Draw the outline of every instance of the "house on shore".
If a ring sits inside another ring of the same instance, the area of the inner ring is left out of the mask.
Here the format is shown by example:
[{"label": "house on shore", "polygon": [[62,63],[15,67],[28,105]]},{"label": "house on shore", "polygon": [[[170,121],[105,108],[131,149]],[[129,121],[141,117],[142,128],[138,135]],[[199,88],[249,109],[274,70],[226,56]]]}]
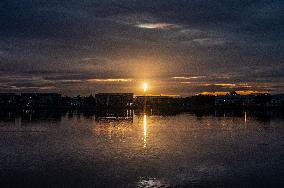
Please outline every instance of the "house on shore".
[{"label": "house on shore", "polygon": [[215,99],[215,105],[216,107],[227,106],[242,106],[243,102],[243,97],[235,92],[230,92],[229,94],[222,96],[216,96]]},{"label": "house on shore", "polygon": [[146,108],[155,109],[160,109],[173,107],[175,100],[175,98],[170,96],[151,95],[149,96],[136,96],[135,99],[135,107],[139,109],[144,109],[146,106]]},{"label": "house on shore", "polygon": [[13,93],[0,93],[0,106],[5,108],[6,107],[15,107],[19,104],[20,96],[20,95]]},{"label": "house on shore", "polygon": [[133,104],[133,100],[134,94],[132,93],[99,93],[95,95],[96,105],[97,108],[130,108]]},{"label": "house on shore", "polygon": [[52,107],[59,106],[61,103],[61,94],[55,93],[21,93],[20,100],[21,106],[26,108],[43,107]]},{"label": "house on shore", "polygon": [[278,94],[276,95],[272,95],[271,98],[271,106],[274,107],[284,107],[284,94]]},{"label": "house on shore", "polygon": [[284,103],[284,95],[271,95],[268,93],[262,93],[246,95],[240,95],[235,92],[232,92],[224,96],[216,96],[215,99],[215,107],[255,107],[253,108],[262,107],[283,107]]}]

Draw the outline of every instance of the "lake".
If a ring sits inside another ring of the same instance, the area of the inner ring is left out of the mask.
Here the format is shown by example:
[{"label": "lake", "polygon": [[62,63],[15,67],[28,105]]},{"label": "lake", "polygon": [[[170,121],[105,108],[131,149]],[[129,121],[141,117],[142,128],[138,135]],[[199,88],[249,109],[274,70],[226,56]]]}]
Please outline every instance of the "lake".
[{"label": "lake", "polygon": [[121,116],[114,118],[112,113],[100,116],[92,114],[76,112],[67,112],[63,113],[43,111],[42,112],[24,111],[17,113],[2,111],[0,119],[0,187],[284,187],[284,123],[283,112],[223,112],[168,114],[154,114],[150,115],[138,114],[128,111]]}]

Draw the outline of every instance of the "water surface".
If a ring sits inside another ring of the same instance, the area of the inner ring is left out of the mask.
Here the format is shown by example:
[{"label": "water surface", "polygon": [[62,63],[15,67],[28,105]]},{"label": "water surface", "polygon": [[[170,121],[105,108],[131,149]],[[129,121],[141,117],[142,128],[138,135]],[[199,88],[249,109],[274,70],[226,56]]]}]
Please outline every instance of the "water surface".
[{"label": "water surface", "polygon": [[32,112],[26,111],[19,115],[3,111],[0,120],[0,181],[1,187],[22,187],[26,186],[43,187],[192,187],[278,187],[284,186],[284,120],[281,113],[267,112],[262,113],[246,112],[231,113],[215,112],[207,115],[186,113],[171,116],[134,114],[127,112],[124,117],[116,118],[110,118],[111,114],[101,118],[91,114],[84,114],[77,112],[68,113],[48,112]]}]

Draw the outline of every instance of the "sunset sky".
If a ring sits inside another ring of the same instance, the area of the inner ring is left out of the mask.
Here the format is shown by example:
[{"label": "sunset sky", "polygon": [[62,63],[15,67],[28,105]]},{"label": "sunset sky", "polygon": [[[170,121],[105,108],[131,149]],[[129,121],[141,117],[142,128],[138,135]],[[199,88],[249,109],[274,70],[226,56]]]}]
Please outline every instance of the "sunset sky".
[{"label": "sunset sky", "polygon": [[47,0],[1,0],[0,8],[0,92],[57,92],[67,95],[86,95],[98,92],[133,92],[137,94],[142,92],[141,84],[145,81],[149,83],[149,92],[155,94],[167,94],[190,95],[206,91],[254,90],[276,93],[284,92],[284,0],[278,0],[63,0],[59,1]]}]

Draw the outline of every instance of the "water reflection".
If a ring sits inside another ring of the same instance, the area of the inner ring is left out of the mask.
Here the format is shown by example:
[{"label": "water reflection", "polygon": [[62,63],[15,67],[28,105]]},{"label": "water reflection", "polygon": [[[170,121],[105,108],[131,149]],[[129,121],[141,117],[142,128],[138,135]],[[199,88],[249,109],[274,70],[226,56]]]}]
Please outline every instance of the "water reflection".
[{"label": "water reflection", "polygon": [[21,113],[21,121],[24,122],[28,122],[30,123],[39,121],[54,122],[61,121],[61,117],[66,113],[55,110],[42,110],[38,111],[32,110],[23,110]]},{"label": "water reflection", "polygon": [[158,179],[154,178],[140,178],[142,179],[137,182],[137,187],[146,188],[164,187],[171,187],[170,184],[167,183]]},{"label": "water reflection", "polygon": [[[40,187],[60,187],[64,185],[68,187],[206,187],[230,187],[233,182],[241,187],[255,187],[260,180],[261,183],[274,182],[282,185],[284,163],[283,158],[284,130],[281,112],[259,112],[247,111],[231,112],[227,111],[195,112],[179,114],[172,116],[156,116],[154,112],[147,114],[142,113],[133,115],[133,111],[115,113],[111,112],[97,114],[77,111],[61,112],[63,111],[45,112],[32,111],[22,112],[1,112],[0,113],[0,173],[0,179],[10,183],[4,186],[0,180],[0,187],[31,187],[36,184]],[[15,126],[17,121],[29,126]],[[268,114],[262,118],[258,118],[259,114]]]},{"label": "water reflection", "polygon": [[132,132],[132,124],[133,124],[132,120],[126,119],[100,119],[100,121],[96,120],[95,126],[94,126],[93,130],[96,135],[100,136],[107,135],[109,139],[110,140],[111,140],[116,137],[123,137],[131,132]]},{"label": "water reflection", "polygon": [[134,114],[133,110],[125,109],[127,110],[120,109],[122,110],[113,110],[107,109],[109,110],[104,110],[96,111],[95,116],[96,116],[96,120],[99,121],[105,119],[131,119],[129,120],[133,119],[133,114]]},{"label": "water reflection", "polygon": [[[179,115],[175,112],[167,111],[168,112],[160,111],[154,111],[151,108],[150,111],[144,112],[129,110],[115,110],[93,111],[82,111],[74,110],[70,111],[58,110],[14,110],[15,111],[0,110],[0,122],[15,122],[15,120],[20,121],[26,123],[35,123],[39,121],[50,122],[61,122],[62,117],[66,116],[71,119],[75,117],[78,118],[83,117],[91,120],[94,118],[98,121],[104,121],[108,119],[116,120],[123,119],[130,121],[133,121],[134,116],[143,116],[143,120],[147,125],[147,117],[152,116],[175,116]],[[247,111],[239,110],[226,110],[199,111],[186,112],[196,116],[197,117],[204,117],[209,116],[226,118],[229,117],[242,117],[245,124],[248,123],[248,118],[251,118],[257,121],[264,122],[268,122],[272,119],[277,118],[284,119],[284,111],[262,110],[245,110]],[[144,128],[144,122],[143,125]]]},{"label": "water reflection", "polygon": [[144,134],[144,138],[143,139],[144,143],[143,147],[146,148],[147,144],[147,116],[148,115],[144,114],[143,119],[143,128],[144,132],[143,130]]}]

